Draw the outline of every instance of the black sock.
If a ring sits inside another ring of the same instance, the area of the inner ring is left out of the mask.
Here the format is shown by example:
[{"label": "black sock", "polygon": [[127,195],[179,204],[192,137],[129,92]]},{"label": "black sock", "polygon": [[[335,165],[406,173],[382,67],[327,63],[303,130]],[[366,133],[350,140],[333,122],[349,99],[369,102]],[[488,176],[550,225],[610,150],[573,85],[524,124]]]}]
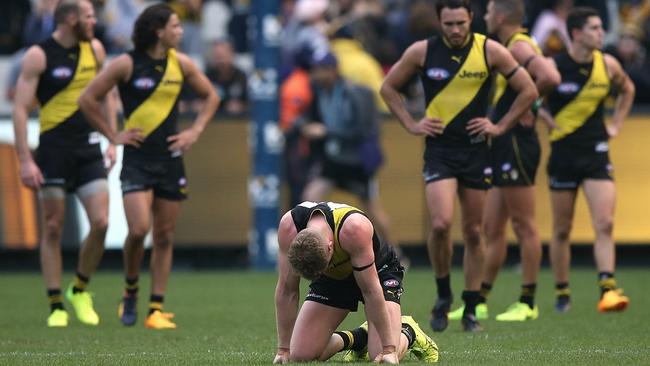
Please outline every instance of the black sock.
[{"label": "black sock", "polygon": [[441,298],[451,298],[452,294],[450,284],[450,276],[448,273],[448,275],[444,277],[436,278],[437,289],[438,297]]},{"label": "black sock", "polygon": [[153,293],[150,297],[149,311],[148,313],[149,315],[156,311],[162,311],[163,306],[164,296],[162,295],[153,295]]},{"label": "black sock", "polygon": [[64,310],[63,302],[63,298],[60,289],[48,289],[47,292],[48,301],[50,308],[51,312],[58,309],[63,310]]},{"label": "black sock", "polygon": [[138,276],[136,276],[131,278],[127,277],[126,278],[125,280],[126,284],[125,288],[126,296],[136,296],[139,288],[138,287],[138,280],[139,280]]},{"label": "black sock", "polygon": [[534,299],[536,288],[536,283],[534,283],[530,284],[522,285],[521,295],[519,301],[526,304],[532,309],[534,308]]},{"label": "black sock", "polygon": [[414,342],[416,338],[416,335],[414,330],[409,324],[403,323],[402,324],[402,328],[401,333],[405,335],[407,337],[408,341],[408,347],[406,348],[410,348]]},{"label": "black sock", "polygon": [[556,297],[558,301],[563,301],[568,302],[570,298],[570,291],[568,282],[563,282],[565,283],[556,283]]},{"label": "black sock", "polygon": [[476,315],[476,306],[479,300],[479,291],[463,291],[461,298],[464,300],[465,304],[464,312],[463,313],[463,317],[466,317],[468,315]]},{"label": "black sock", "polygon": [[599,280],[599,286],[601,293],[601,297],[606,292],[612,290],[616,288],[616,281],[614,277],[614,274],[610,272],[600,272],[598,276]]},{"label": "black sock", "polygon": [[343,347],[340,351],[348,350],[352,350],[358,352],[362,351],[367,345],[368,338],[367,331],[360,327],[358,327],[351,331],[339,331],[333,332],[342,338],[343,342]]},{"label": "black sock", "polygon": [[79,272],[77,271],[73,280],[73,286],[72,290],[73,294],[74,294],[85,291],[85,289],[89,281],[89,277],[83,275]]},{"label": "black sock", "polygon": [[486,303],[487,301],[487,297],[488,297],[490,293],[492,288],[492,284],[487,283],[483,282],[482,284],[481,282],[481,287],[479,293],[479,303]]}]

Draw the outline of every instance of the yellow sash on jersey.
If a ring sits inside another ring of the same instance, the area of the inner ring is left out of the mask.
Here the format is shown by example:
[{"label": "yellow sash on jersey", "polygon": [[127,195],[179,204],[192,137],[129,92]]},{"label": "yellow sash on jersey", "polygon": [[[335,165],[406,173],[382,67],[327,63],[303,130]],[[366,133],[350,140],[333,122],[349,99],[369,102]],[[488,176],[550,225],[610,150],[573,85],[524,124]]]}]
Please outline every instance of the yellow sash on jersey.
[{"label": "yellow sash on jersey", "polygon": [[471,103],[489,76],[489,70],[485,60],[485,36],[480,34],[474,33],[473,42],[472,46],[463,64],[453,78],[431,101],[427,107],[425,114],[429,118],[438,118],[442,120],[443,125],[447,125]]},{"label": "yellow sash on jersey", "polygon": [[603,55],[599,50],[593,50],[593,65],[590,77],[584,85],[576,97],[562,108],[554,117],[559,129],[554,129],[551,134],[551,141],[556,141],[563,138],[572,133],[585,123],[591,117],[605,97],[608,95],[610,84]]},{"label": "yellow sash on jersey", "polygon": [[[535,40],[526,34],[520,32],[514,34],[508,42],[506,46],[510,51],[513,44],[519,41],[525,42],[532,46],[535,52],[538,56],[542,55],[541,49],[538,46]],[[492,101],[493,106],[497,104],[499,100],[503,95],[507,87],[508,83],[504,76],[502,74],[498,74],[496,80],[496,86],[494,95]]]},{"label": "yellow sash on jersey", "polygon": [[[345,216],[352,211],[359,212],[361,211],[354,207],[342,204],[339,206],[333,207],[332,213],[333,215],[335,227],[334,228],[334,246],[332,256],[329,264],[324,273],[327,276],[334,279],[341,280],[347,278],[352,272],[352,266],[349,254],[341,248],[338,235]],[[330,208],[333,205],[339,205],[339,204],[330,203]]]},{"label": "yellow sash on jersey", "polygon": [[43,105],[40,111],[40,132],[41,134],[55,127],[64,122],[79,109],[77,101],[84,89],[96,75],[97,71],[97,63],[90,42],[79,42],[80,51],[78,63],[73,78],[67,86],[55,95]]},{"label": "yellow sash on jersey", "polygon": [[131,113],[125,124],[125,129],[138,128],[142,129],[143,136],[147,136],[163,123],[172,111],[182,87],[183,81],[183,75],[178,58],[174,49],[168,49],[168,58],[165,73],[153,93]]}]

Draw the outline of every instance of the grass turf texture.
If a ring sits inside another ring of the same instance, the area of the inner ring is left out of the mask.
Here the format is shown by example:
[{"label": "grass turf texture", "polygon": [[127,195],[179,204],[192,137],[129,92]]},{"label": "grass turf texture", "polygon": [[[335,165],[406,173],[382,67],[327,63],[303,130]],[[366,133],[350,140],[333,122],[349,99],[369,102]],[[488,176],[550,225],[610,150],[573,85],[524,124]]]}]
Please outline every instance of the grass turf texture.
[{"label": "grass turf texture", "polygon": [[[144,275],[140,285],[139,319],[136,327],[124,328],[117,317],[117,304],[122,291],[122,278],[119,273],[101,272],[92,278],[89,290],[96,293],[94,302],[102,321],[98,327],[83,326],[76,319],[68,302],[65,308],[71,313],[70,325],[62,330],[45,328],[47,306],[40,274],[0,273],[0,365],[38,365],[81,364],[104,365],[126,364],[141,365],[196,365],[200,364],[235,365],[271,364],[276,344],[273,295],[275,286],[275,273],[243,272],[177,272],[172,274],[164,309],[176,313],[177,330],[167,331],[146,330],[142,325],[148,301],[148,275]],[[538,285],[537,300],[540,307],[540,318],[535,321],[520,323],[502,323],[492,319],[519,297],[520,275],[510,269],[503,270],[488,301],[491,319],[482,322],[487,331],[476,335],[462,333],[459,322],[452,322],[444,333],[432,333],[428,324],[429,313],[435,294],[433,275],[429,270],[420,269],[408,271],[405,281],[406,290],[402,299],[403,313],[413,315],[427,333],[433,336],[440,348],[440,364],[492,364],[507,365],[532,364],[635,365],[650,364],[650,342],[648,312],[650,305],[650,293],[646,284],[650,269],[621,268],[617,274],[619,282],[631,297],[631,304],[626,312],[618,314],[599,314],[596,309],[597,296],[596,275],[593,269],[574,269],[571,274],[572,308],[570,314],[554,314],[554,293],[551,275],[548,270],[543,271]],[[462,302],[458,300],[462,287],[462,273],[456,269],[451,276],[456,299],[453,309]],[[361,323],[363,312],[348,317],[341,328],[350,329]],[[408,354],[403,363],[417,363],[416,359]],[[328,362],[340,362],[342,356],[338,355]],[[64,277],[67,282],[73,274],[67,273]],[[300,297],[306,293],[304,285]]]}]

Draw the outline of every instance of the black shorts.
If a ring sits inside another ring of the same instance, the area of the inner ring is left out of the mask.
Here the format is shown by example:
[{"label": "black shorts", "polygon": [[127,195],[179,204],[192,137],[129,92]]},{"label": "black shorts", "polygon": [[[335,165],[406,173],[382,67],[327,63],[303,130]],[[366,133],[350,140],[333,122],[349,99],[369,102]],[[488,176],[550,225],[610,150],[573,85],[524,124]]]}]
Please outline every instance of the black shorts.
[{"label": "black shorts", "polygon": [[553,145],[551,151],[547,168],[549,179],[549,185],[551,190],[577,190],[584,179],[613,180],[613,167],[609,159],[607,142],[601,142],[593,146],[584,147]]},{"label": "black shorts", "polygon": [[61,187],[68,192],[74,192],[79,187],[94,180],[107,178],[107,172],[105,167],[102,153],[99,144],[85,145],[78,147],[70,147],[52,146],[45,144],[41,144],[37,149],[35,155],[35,161],[41,171],[45,180],[43,186],[57,187]]},{"label": "black shorts", "polygon": [[534,185],[537,169],[539,165],[541,153],[540,143],[534,130],[529,133],[523,133],[509,132],[492,140],[491,149],[491,164],[493,175],[492,184],[497,187],[518,186],[530,186]]},{"label": "black shorts", "polygon": [[[321,276],[311,282],[305,301],[312,301],[337,308],[346,309],[352,311],[357,311],[359,301],[364,302],[363,297],[352,273],[350,276],[342,280],[336,280],[326,276]],[[384,299],[399,304],[403,289],[402,283],[404,274],[404,269],[400,264],[396,256],[394,254],[387,264],[378,269],[378,275],[384,295]]]},{"label": "black shorts", "polygon": [[133,192],[152,190],[155,197],[177,201],[187,199],[187,181],[182,158],[176,158],[174,159],[157,161],[153,160],[124,159],[120,177],[123,195]]},{"label": "black shorts", "polygon": [[371,176],[367,175],[362,165],[344,164],[334,162],[328,159],[323,159],[321,177],[332,181],[336,187],[354,194],[362,200],[367,201],[377,195],[376,180]]},{"label": "black shorts", "polygon": [[490,153],[487,144],[473,147],[452,148],[450,147],[432,147],[428,146],[425,148],[424,159],[423,177],[426,184],[443,179],[456,178],[459,184],[469,188],[486,190],[491,187],[492,171],[490,164]]}]

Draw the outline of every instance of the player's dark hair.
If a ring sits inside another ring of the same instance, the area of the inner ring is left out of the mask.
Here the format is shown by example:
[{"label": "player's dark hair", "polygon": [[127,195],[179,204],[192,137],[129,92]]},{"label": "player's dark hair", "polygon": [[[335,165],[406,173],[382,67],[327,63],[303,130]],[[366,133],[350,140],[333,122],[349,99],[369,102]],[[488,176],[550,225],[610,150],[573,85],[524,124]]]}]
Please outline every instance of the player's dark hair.
[{"label": "player's dark hair", "polygon": [[599,18],[599,14],[596,9],[589,7],[575,7],[569,12],[566,24],[567,24],[567,31],[572,41],[573,37],[572,31],[575,29],[581,30],[587,22],[588,18],[595,16]]},{"label": "player's dark hair", "polygon": [[75,14],[78,18],[80,15],[80,0],[60,0],[57,4],[54,13],[54,17],[56,24],[60,24],[64,23],[66,19],[70,14]]},{"label": "player's dark hair", "polygon": [[307,228],[298,233],[290,245],[287,255],[288,260],[294,271],[303,277],[309,280],[313,280],[319,276],[327,267],[329,259],[326,247],[323,242],[323,236],[318,232],[312,229]]},{"label": "player's dark hair", "polygon": [[135,22],[133,32],[131,37],[134,44],[135,49],[139,51],[146,51],[156,44],[158,40],[157,31],[165,27],[174,11],[167,4],[156,4],[148,7],[139,15]]},{"label": "player's dark hair", "polygon": [[452,9],[465,8],[469,14],[473,14],[472,13],[470,6],[469,0],[438,0],[435,6],[436,12],[439,19],[442,9],[447,8]]},{"label": "player's dark hair", "polygon": [[523,22],[525,15],[525,8],[523,0],[492,0],[494,8],[499,12],[505,15],[508,23],[513,24],[519,25]]}]

